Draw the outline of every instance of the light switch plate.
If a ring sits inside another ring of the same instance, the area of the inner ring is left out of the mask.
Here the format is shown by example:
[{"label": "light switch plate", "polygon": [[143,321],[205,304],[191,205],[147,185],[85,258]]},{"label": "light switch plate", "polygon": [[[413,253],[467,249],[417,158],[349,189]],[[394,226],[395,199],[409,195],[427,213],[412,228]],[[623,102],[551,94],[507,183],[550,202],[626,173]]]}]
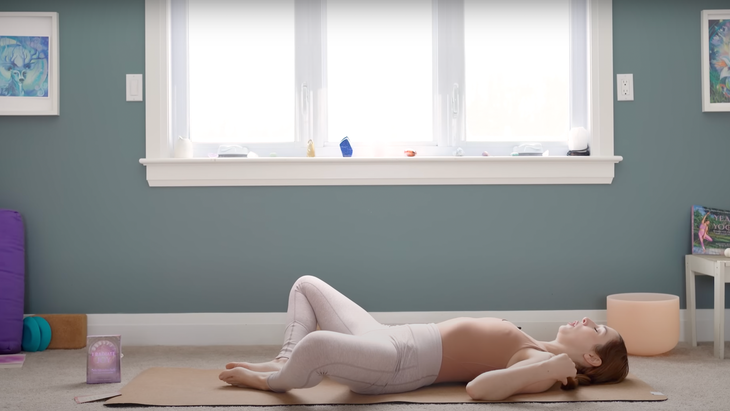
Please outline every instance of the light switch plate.
[{"label": "light switch plate", "polygon": [[126,101],[143,101],[143,74],[126,74]]}]

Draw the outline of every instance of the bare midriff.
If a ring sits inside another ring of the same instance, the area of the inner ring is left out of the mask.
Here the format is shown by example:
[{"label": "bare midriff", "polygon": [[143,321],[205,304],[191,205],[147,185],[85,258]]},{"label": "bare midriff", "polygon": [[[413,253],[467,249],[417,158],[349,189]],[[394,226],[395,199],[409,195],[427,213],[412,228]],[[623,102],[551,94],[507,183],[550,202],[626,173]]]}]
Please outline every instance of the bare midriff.
[{"label": "bare midriff", "polygon": [[434,383],[447,382],[469,382],[479,375],[488,371],[507,368],[510,361],[517,351],[527,348],[533,348],[544,351],[537,341],[528,336],[511,323],[498,318],[473,318],[463,317],[445,321],[437,324],[442,340],[442,364],[438,375]]}]

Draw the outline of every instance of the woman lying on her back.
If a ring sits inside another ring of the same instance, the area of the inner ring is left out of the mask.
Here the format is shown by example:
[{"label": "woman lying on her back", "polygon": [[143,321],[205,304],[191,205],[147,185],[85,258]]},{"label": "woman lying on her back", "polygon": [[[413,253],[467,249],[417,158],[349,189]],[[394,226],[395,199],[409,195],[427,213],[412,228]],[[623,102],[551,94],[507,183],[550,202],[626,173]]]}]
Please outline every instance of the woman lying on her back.
[{"label": "woman lying on her back", "polygon": [[358,305],[318,278],[306,275],[296,281],[289,296],[285,342],[280,353],[274,360],[264,363],[235,362],[227,364],[219,378],[231,385],[282,392],[297,388],[308,388],[316,385],[326,376],[348,386],[354,393],[377,394],[404,392],[441,382],[467,382],[466,391],[475,400],[502,400],[514,394],[544,392],[560,381],[562,389],[572,389],[579,385],[621,382],[628,373],[628,357],[623,339],[615,329],[593,323],[588,317],[560,327],[555,340],[547,342],[537,341],[507,321],[494,318],[458,318],[435,324],[414,324],[391,326],[381,324]]}]

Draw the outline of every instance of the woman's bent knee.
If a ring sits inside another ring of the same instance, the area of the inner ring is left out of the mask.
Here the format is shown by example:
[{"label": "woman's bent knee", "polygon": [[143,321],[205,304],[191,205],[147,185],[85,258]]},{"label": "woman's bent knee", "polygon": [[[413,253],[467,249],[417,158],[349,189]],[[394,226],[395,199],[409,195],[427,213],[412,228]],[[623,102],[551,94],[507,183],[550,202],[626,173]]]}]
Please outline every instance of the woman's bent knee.
[{"label": "woman's bent knee", "polygon": [[360,356],[358,351],[362,350],[363,342],[356,337],[331,331],[321,330],[311,332],[307,335],[297,344],[292,353],[290,360],[299,363],[305,363],[310,367],[317,368],[327,363],[338,362]]},{"label": "woman's bent knee", "polygon": [[309,275],[306,275],[299,277],[295,282],[293,286],[294,288],[298,288],[299,287],[303,284],[305,283],[309,283],[322,282],[322,280],[314,276]]}]

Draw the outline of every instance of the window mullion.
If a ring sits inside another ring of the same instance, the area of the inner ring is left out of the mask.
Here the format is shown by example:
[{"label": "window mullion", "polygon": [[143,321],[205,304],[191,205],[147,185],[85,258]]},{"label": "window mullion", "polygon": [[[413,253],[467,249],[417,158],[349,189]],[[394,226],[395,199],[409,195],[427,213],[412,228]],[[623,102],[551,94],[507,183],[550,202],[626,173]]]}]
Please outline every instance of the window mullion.
[{"label": "window mullion", "polygon": [[317,147],[322,147],[326,139],[326,100],[323,71],[324,67],[325,31],[324,27],[325,5],[325,0],[297,0],[295,4],[295,73],[294,92],[296,97],[295,102],[295,114],[296,144],[303,147],[311,137]]},{"label": "window mullion", "polygon": [[434,104],[434,135],[439,146],[455,146],[464,142],[465,106],[464,92],[465,72],[464,33],[464,5],[462,0],[452,0],[444,1],[434,0],[435,28],[434,55],[436,60]]},{"label": "window mullion", "polygon": [[570,89],[569,104],[570,121],[569,128],[582,127],[588,129],[588,98],[587,94],[588,78],[588,63],[587,56],[588,44],[587,21],[588,17],[587,0],[571,0],[570,5],[570,66],[569,89]]},{"label": "window mullion", "polygon": [[172,103],[171,118],[172,139],[176,142],[178,137],[191,138],[189,127],[189,118],[190,114],[189,107],[189,77],[188,34],[188,1],[171,1],[170,6],[170,36],[177,41],[170,41],[171,53],[171,99]]}]

